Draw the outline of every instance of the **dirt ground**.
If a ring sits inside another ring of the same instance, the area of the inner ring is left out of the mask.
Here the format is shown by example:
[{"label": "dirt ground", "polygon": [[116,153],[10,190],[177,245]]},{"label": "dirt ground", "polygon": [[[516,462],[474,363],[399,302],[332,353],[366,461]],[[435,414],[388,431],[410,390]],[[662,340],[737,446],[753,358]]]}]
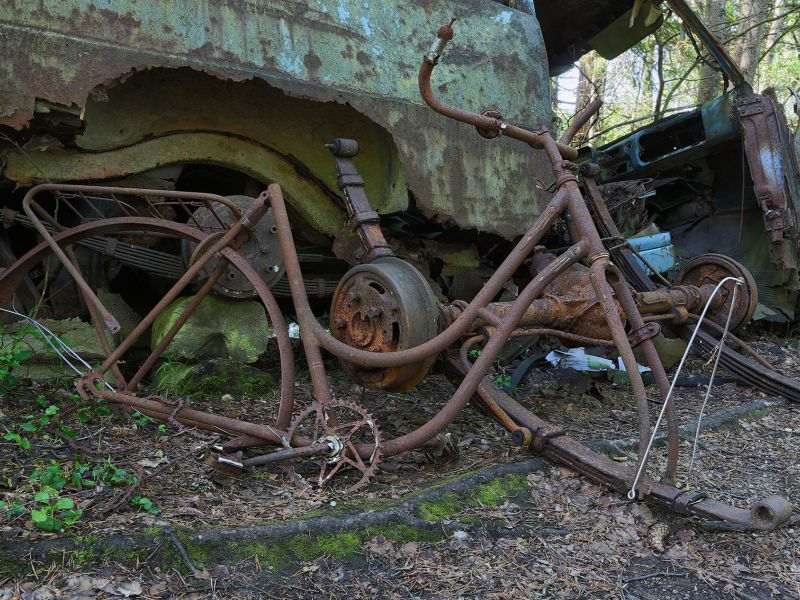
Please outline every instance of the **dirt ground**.
[{"label": "dirt ground", "polygon": [[[138,568],[110,562],[32,564],[29,574],[0,581],[0,599],[109,596],[245,598],[249,597],[466,598],[558,597],[679,598],[800,598],[800,544],[794,520],[778,531],[756,534],[680,518],[627,500],[560,467],[529,472],[515,489],[496,503],[467,502],[435,511],[438,534],[399,539],[377,535],[362,539],[346,556],[334,550],[282,569],[265,564],[256,556],[187,573],[142,561]],[[68,536],[108,536],[143,533],[166,524],[176,530],[198,530],[284,522],[314,515],[329,508],[390,503],[486,467],[526,459],[501,428],[468,407],[448,430],[458,451],[449,462],[416,452],[383,461],[373,482],[353,498],[338,496],[335,490],[300,490],[278,468],[262,469],[251,475],[224,475],[206,466],[212,435],[88,408],[64,391],[37,389],[28,385],[0,404],[2,422],[9,430],[40,415],[52,403],[60,408],[44,427],[28,434],[30,449],[5,439],[2,444],[2,500],[30,505],[36,489],[29,474],[55,463],[67,474],[76,463],[92,468],[105,464],[102,484],[63,487],[83,515],[61,535],[33,528],[27,512],[0,520],[0,542],[22,544]],[[723,427],[702,433],[689,486],[742,507],[769,494],[781,494],[797,505],[800,497],[797,456],[800,445],[800,413],[793,406],[779,405],[742,417]],[[545,368],[533,373],[515,393],[524,404],[584,441],[630,438],[635,433],[636,419],[630,392],[609,382]],[[359,402],[374,413],[386,437],[411,429],[431,416],[453,392],[445,378],[433,375],[409,394],[389,394],[363,390],[340,377],[334,378],[335,397]],[[268,397],[191,403],[242,418],[268,420],[275,403]],[[757,391],[726,382],[716,388],[705,414],[710,415],[764,396]],[[786,373],[796,373],[800,353],[788,346],[780,348],[770,339],[751,338],[765,357]],[[679,387],[676,399],[682,425],[694,425],[704,389]],[[684,375],[702,378],[711,370],[707,363],[693,359]],[[683,440],[680,477],[686,477],[692,441]],[[296,389],[299,403],[310,401],[310,384],[302,378]],[[125,471],[121,484],[108,480],[109,465]],[[652,473],[663,463],[663,448],[654,449]],[[152,512],[130,500],[143,498],[150,500]],[[635,464],[635,452],[613,457]],[[63,425],[75,431],[70,439],[60,433]],[[661,406],[653,402],[653,416]]]}]

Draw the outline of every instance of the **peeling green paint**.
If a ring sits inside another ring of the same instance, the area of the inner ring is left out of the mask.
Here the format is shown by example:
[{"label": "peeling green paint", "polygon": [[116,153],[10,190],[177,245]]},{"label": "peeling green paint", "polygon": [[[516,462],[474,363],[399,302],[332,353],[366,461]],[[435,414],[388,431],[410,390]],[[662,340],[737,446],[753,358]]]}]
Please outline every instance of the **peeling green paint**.
[{"label": "peeling green paint", "polygon": [[99,180],[130,175],[167,165],[186,163],[204,163],[233,168],[267,184],[273,181],[280,181],[288,201],[308,223],[320,232],[332,235],[341,229],[345,214],[331,199],[309,180],[299,175],[293,165],[280,155],[252,141],[214,133],[185,133],[168,135],[131,146],[104,152],[81,153],[69,152],[56,147],[43,152],[23,154],[9,151],[7,158],[6,177],[23,185],[37,183],[45,176],[52,181],[76,181]]},{"label": "peeling green paint", "polygon": [[[53,171],[49,179],[100,172],[124,168],[123,156],[145,165],[144,149],[160,164],[194,159],[186,145],[157,142],[170,133],[212,133],[247,140],[252,146],[242,147],[216,139],[195,158],[240,169],[261,180],[296,186],[288,198],[316,230],[329,234],[337,227],[334,170],[323,144],[333,136],[357,137],[365,149],[358,159],[371,201],[381,213],[404,209],[410,192],[421,211],[465,227],[512,236],[525,232],[548,198],[534,187],[532,176],[546,165],[543,155],[510,140],[482,141],[471,127],[442,118],[423,105],[417,91],[417,69],[437,27],[456,14],[456,37],[435,75],[434,89],[445,100],[474,110],[497,109],[510,121],[533,127],[549,124],[551,116],[547,55],[536,17],[487,0],[421,2],[363,2],[343,0],[335,8],[323,0],[201,0],[194,2],[140,0],[100,6],[89,0],[10,1],[0,6],[0,53],[7,58],[0,84],[0,122],[21,128],[31,118],[36,99],[85,108],[86,133],[77,140],[79,149],[88,151],[68,159],[53,149],[31,157]],[[21,179],[42,176],[9,157]]]}]

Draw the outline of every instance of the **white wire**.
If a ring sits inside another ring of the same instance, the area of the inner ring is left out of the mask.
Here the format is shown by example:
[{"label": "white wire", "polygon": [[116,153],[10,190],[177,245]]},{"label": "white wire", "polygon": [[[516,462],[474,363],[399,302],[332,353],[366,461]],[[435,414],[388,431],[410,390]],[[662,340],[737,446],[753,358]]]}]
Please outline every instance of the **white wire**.
[{"label": "white wire", "polygon": [[[63,347],[67,345],[56,336],[54,336],[50,330],[30,317],[15,310],[4,309],[0,308],[0,311],[15,315],[23,319],[34,326],[39,332],[43,340],[47,342],[63,361],[78,374],[81,374],[80,370],[65,357],[53,343],[48,335],[48,334],[52,335]],[[79,360],[83,360],[73,351],[67,347],[66,350],[75,358],[76,356]]]},{"label": "white wire", "polygon": [[727,317],[723,333],[720,340],[706,392],[698,417],[690,462],[683,484],[684,486],[688,485],[695,460],[701,425],[708,399],[710,398],[711,390],[724,347],[725,340],[727,336],[734,306],[735,306],[739,284],[734,285],[731,304]]},{"label": "white wire", "polygon": [[[37,329],[44,340],[62,360],[65,363],[78,375],[82,375],[85,373],[77,368],[56,346],[52,340],[55,340],[68,355],[75,360],[81,363],[87,370],[91,370],[93,367],[57,336],[47,327],[29,316],[15,310],[0,308],[0,311],[20,317]],[[105,384],[112,392],[115,388],[105,380]]]},{"label": "white wire", "polygon": [[735,277],[726,277],[718,283],[705,305],[684,352],[669,389],[656,422],[649,441],[643,456],[639,462],[639,466],[635,478],[627,495],[629,500],[634,500],[636,497],[636,487],[640,479],[644,469],[656,435],[662,420],[672,396],[673,391],[685,362],[707,312],[713,300],[723,285],[729,281],[734,281],[737,286],[744,284],[744,279]]}]

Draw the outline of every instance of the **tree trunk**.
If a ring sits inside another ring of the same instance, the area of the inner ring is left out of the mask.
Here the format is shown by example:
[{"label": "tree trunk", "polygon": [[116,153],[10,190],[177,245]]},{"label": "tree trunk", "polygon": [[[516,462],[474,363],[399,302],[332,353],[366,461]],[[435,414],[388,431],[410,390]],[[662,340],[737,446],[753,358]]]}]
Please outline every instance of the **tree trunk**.
[{"label": "tree trunk", "polygon": [[[579,78],[576,99],[575,113],[577,113],[584,109],[593,99],[598,98],[602,100],[604,96],[607,70],[607,62],[593,52],[583,56],[579,62]],[[577,140],[585,139],[594,131],[600,129],[600,112],[597,117],[579,132],[575,136]]]},{"label": "tree trunk", "polygon": [[576,100],[575,113],[579,112],[590,103],[594,94],[594,81],[593,83],[596,56],[593,51],[582,56],[578,64],[579,77],[576,95]]},{"label": "tree trunk", "polygon": [[771,0],[742,0],[741,9],[737,17],[738,24],[737,29],[737,35],[736,56],[745,79],[752,84],[756,74],[764,39],[768,29],[766,22],[771,14]]},{"label": "tree trunk", "polygon": [[557,135],[560,134],[561,122],[559,108],[559,86],[558,77],[550,77],[551,110],[552,117],[551,120],[551,128]]},{"label": "tree trunk", "polygon": [[762,52],[767,52],[766,58],[767,62],[771,67],[773,65],[777,54],[775,47],[782,32],[785,16],[779,16],[786,12],[786,0],[774,0],[773,17],[775,20],[770,23]]},{"label": "tree trunk", "polygon": [[[722,91],[722,78],[720,72],[704,63],[700,67],[697,97],[698,103],[705,103],[717,97]],[[709,28],[718,38],[723,39],[726,22],[725,16],[726,6],[726,0],[705,0],[702,4],[702,15]],[[709,63],[714,64],[714,59],[709,57]],[[703,48],[704,55],[708,56],[708,52]]]}]

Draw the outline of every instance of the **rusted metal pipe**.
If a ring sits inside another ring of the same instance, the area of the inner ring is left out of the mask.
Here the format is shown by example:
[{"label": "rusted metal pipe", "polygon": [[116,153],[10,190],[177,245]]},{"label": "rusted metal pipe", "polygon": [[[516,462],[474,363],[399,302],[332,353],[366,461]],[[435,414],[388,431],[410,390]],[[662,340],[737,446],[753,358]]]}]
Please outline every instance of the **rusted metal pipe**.
[{"label": "rusted metal pipe", "polygon": [[[161,415],[161,420],[167,421],[175,412],[174,418],[179,422],[204,429],[231,434],[246,435],[257,437],[277,445],[282,445],[282,440],[278,432],[273,428],[189,408],[184,408],[176,412],[174,407],[153,399],[136,397],[129,394],[116,392],[106,389],[97,390],[97,395],[108,401],[130,406],[142,412],[147,411],[153,414]],[[91,384],[93,380],[99,378],[99,372],[94,371],[85,379]]]},{"label": "rusted metal pipe", "polygon": [[[452,344],[448,337],[458,339],[473,322],[478,309],[490,299],[513,273],[531,249],[535,246],[555,219],[552,215],[545,214],[539,219],[473,301],[449,328],[427,343],[407,350],[378,354],[359,351],[339,342],[322,329],[309,307],[284,201],[279,189],[269,195],[295,307],[303,334],[302,339],[307,353],[312,382],[318,400],[329,397],[328,382],[318,347],[328,338],[339,345],[323,346],[340,358],[370,366],[391,366],[416,361],[439,351]],[[390,456],[418,447],[439,433],[458,415],[529,305],[559,273],[586,256],[585,244],[580,240],[533,278],[513,303],[511,310],[498,326],[496,335],[492,336],[470,372],[444,407],[429,421],[415,430],[382,444],[383,456]],[[549,208],[553,211],[564,209],[560,194],[552,200]],[[378,361],[373,359],[387,357],[396,362]],[[362,356],[369,359],[370,363],[360,360]],[[506,275],[505,279],[500,280],[498,274]],[[354,350],[358,359],[353,361]]]},{"label": "rusted metal pipe", "polygon": [[[102,318],[106,326],[112,333],[116,333],[120,330],[120,326],[116,319],[103,304],[82,276],[77,266],[72,263],[66,253],[54,241],[52,236],[44,226],[31,206],[33,198],[40,192],[49,191],[86,192],[87,186],[61,184],[40,184],[30,189],[25,195],[22,202],[22,208],[39,234],[48,244],[53,252],[59,259],[65,269],[69,272],[87,303],[91,303]],[[134,195],[152,191],[135,188],[94,187],[92,191],[96,193],[123,194]],[[195,199],[201,199],[217,201],[226,205],[232,204],[229,200],[223,197],[210,194],[188,193]],[[169,197],[175,197],[183,193],[164,191],[162,195]]]},{"label": "rusted metal pipe", "polygon": [[[623,493],[628,491],[636,471],[591,450],[566,434],[559,428],[533,414],[493,384],[489,378],[484,378],[481,385],[485,393],[490,394],[495,403],[517,423],[533,434],[532,448],[545,457]],[[791,515],[791,506],[785,499],[778,497],[769,497],[754,503],[750,510],[744,510],[707,498],[706,494],[691,490],[687,491],[644,477],[637,488],[641,499],[646,499],[668,510],[742,524],[753,529],[771,530],[785,523]],[[445,363],[447,376],[455,383],[466,374],[459,362],[450,357]],[[473,399],[481,402],[483,397],[479,396]]]},{"label": "rusted metal pipe", "polygon": [[247,467],[257,466],[275,462],[279,462],[327,454],[331,452],[332,448],[330,443],[325,442],[304,446],[287,448],[270,453],[242,460],[242,466]]},{"label": "rusted metal pipe", "polygon": [[499,353],[528,305],[559,273],[584,257],[586,253],[584,242],[578,242],[529,282],[515,301],[513,309],[486,344],[470,370],[466,375],[447,404],[431,419],[416,430],[387,442],[383,446],[384,456],[390,456],[417,447],[443,430],[458,414],[462,410]]},{"label": "rusted metal pipe", "polygon": [[[617,299],[623,307],[630,320],[630,324],[633,331],[641,330],[645,324],[639,312],[629,287],[623,276],[615,267],[611,266],[608,271],[615,273],[610,282],[616,294]],[[678,462],[679,442],[679,435],[674,403],[671,399],[666,408],[668,446],[667,451],[668,455],[665,476],[669,482],[674,482]],[[661,397],[666,400],[669,392],[670,384],[652,339],[644,339],[640,345],[646,362],[652,373]],[[649,421],[649,408],[648,410],[648,423]]]},{"label": "rusted metal pipe", "polygon": [[221,260],[219,265],[193,296],[180,315],[142,364],[124,389],[134,391],[143,378],[155,364],[179,331],[192,315],[219,279],[228,268],[228,263]]},{"label": "rusted metal pipe", "polygon": [[538,336],[547,336],[559,338],[572,343],[578,344],[582,346],[595,346],[614,347],[614,342],[610,339],[588,337],[559,330],[550,328],[529,328],[516,330],[509,336],[512,338]]},{"label": "rusted metal pipe", "polygon": [[603,99],[596,98],[591,102],[578,114],[574,116],[569,126],[563,133],[559,140],[560,143],[566,145],[570,144],[573,138],[600,109],[603,104]]},{"label": "rusted metal pipe", "polygon": [[[434,59],[430,52],[424,57],[418,76],[418,83],[421,97],[426,104],[436,112],[452,119],[470,124],[481,130],[492,132],[510,137],[526,143],[534,148],[544,148],[544,137],[552,139],[547,131],[533,132],[511,124],[500,118],[483,115],[446,104],[435,97],[431,88],[430,78],[444,44],[451,39],[453,34],[451,25],[444,25],[437,33],[437,39],[443,42],[439,44],[440,48]],[[557,147],[562,157],[568,159],[575,159],[578,155],[577,150],[565,144],[557,143]]]},{"label": "rusted metal pipe", "polygon": [[246,215],[236,222],[215,242],[211,244],[207,251],[200,255],[184,274],[138,324],[126,338],[103,363],[99,370],[103,374],[128,351],[139,338],[153,323],[158,316],[192,281],[200,271],[211,258],[229,245],[242,231],[244,227],[254,225],[266,213],[265,194],[261,195],[250,207]]}]

